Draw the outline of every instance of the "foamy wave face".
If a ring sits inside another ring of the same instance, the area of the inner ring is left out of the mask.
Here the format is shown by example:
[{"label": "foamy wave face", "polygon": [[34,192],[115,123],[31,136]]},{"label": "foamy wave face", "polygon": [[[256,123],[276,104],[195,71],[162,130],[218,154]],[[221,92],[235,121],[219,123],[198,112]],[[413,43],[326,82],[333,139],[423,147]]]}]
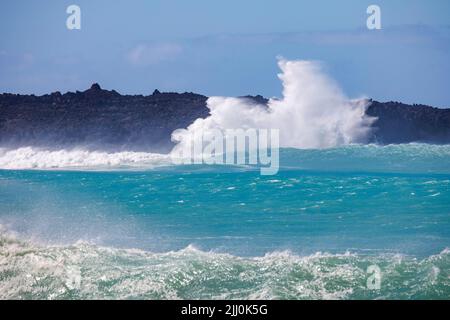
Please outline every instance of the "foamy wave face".
[{"label": "foamy wave face", "polygon": [[[20,241],[1,232],[0,237],[0,299],[213,299],[358,299],[377,298],[394,299],[447,298],[450,291],[449,271],[450,257],[449,250],[422,260],[399,256],[363,256],[352,254],[335,255],[318,253],[307,257],[302,257],[286,252],[274,252],[261,257],[243,258],[230,255],[201,251],[191,247],[178,251],[160,253],[99,247],[83,243],[67,246],[52,246],[42,247]],[[377,264],[383,271],[380,291],[367,290],[367,266]]]},{"label": "foamy wave face", "polygon": [[172,152],[177,154],[181,150],[189,148],[191,137],[202,136],[202,132],[210,132],[215,130],[259,128],[280,129],[280,146],[296,148],[328,148],[353,143],[364,142],[373,120],[365,116],[366,104],[364,100],[352,101],[345,96],[335,82],[322,72],[320,64],[310,61],[289,61],[281,59],[278,64],[282,72],[279,77],[283,85],[283,96],[282,100],[270,99],[268,106],[258,105],[247,99],[220,97],[210,97],[207,102],[211,115],[205,119],[198,119],[186,129],[176,130],[172,135],[172,140],[178,143]]},{"label": "foamy wave face", "polygon": [[81,149],[63,150],[45,150],[33,147],[24,147],[16,149],[8,149],[0,148],[0,168],[5,169],[96,169],[111,169],[127,167],[151,168],[169,163],[168,156],[159,154],[143,152],[132,152],[130,151],[116,152],[90,151]]},{"label": "foamy wave face", "polygon": [[[446,173],[450,172],[450,146],[446,145],[413,144],[406,144],[381,146],[372,144],[360,145],[351,145],[334,148],[320,149],[280,149],[280,168],[296,168],[304,170],[333,170],[337,171],[348,170],[399,172],[423,172]],[[174,154],[167,155],[143,152],[115,152],[89,151],[80,149],[64,150],[48,150],[31,147],[25,147],[16,149],[0,149],[0,169],[9,169],[13,170],[26,169],[64,169],[77,170],[126,169],[137,170],[158,168],[162,166],[174,166]],[[215,166],[212,170],[219,170]],[[239,170],[245,170],[241,166]]]}]

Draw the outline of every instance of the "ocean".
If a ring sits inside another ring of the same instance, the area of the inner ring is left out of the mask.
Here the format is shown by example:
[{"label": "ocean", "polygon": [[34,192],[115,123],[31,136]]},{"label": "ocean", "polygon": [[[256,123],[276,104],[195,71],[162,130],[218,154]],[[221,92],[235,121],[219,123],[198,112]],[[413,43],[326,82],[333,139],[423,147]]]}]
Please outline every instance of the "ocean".
[{"label": "ocean", "polygon": [[[274,176],[261,176],[258,168],[250,166],[200,165],[171,165],[165,156],[142,152],[105,153],[82,150],[45,151],[30,147],[13,150],[0,150],[0,295],[0,299],[450,299],[450,146],[423,144],[383,145],[352,145],[322,149],[304,149],[284,148],[280,150],[280,171]],[[371,286],[374,267],[379,273],[378,287]]]}]

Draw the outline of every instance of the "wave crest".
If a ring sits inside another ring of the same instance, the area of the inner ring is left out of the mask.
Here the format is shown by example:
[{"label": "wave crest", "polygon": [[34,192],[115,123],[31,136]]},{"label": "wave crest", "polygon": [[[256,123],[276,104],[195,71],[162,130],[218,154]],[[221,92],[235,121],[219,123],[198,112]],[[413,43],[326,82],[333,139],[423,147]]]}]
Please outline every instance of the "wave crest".
[{"label": "wave crest", "polygon": [[[450,291],[450,251],[447,249],[437,255],[420,260],[400,255],[386,255],[366,256],[348,253],[342,254],[319,253],[304,257],[286,251],[269,253],[262,257],[239,257],[228,254],[201,251],[191,246],[181,250],[162,253],[153,253],[140,250],[101,247],[82,242],[69,246],[38,246],[28,242],[20,241],[9,235],[4,230],[0,232],[0,299],[235,299],[367,299],[376,298],[395,299],[448,298]],[[366,289],[367,266],[377,264],[383,272],[380,292]],[[74,280],[74,275],[78,276],[78,282]]]},{"label": "wave crest", "polygon": [[126,168],[151,168],[162,165],[167,164],[169,160],[168,156],[154,153],[126,151],[118,152],[92,151],[80,149],[72,149],[48,150],[32,147],[21,147],[23,148],[11,149],[0,148],[0,168],[5,169],[77,169],[90,168],[103,169]]}]

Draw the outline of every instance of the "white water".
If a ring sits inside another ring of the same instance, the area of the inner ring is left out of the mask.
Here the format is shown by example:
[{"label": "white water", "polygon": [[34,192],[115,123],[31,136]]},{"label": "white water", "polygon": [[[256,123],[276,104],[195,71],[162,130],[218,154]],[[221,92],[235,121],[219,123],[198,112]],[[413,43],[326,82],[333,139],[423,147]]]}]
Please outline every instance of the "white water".
[{"label": "white water", "polygon": [[165,155],[147,152],[122,151],[118,152],[90,151],[82,148],[51,150],[31,146],[12,149],[0,148],[0,169],[6,169],[106,169],[141,168],[150,169],[157,166],[173,164],[175,158],[190,146],[192,137],[199,136],[203,133],[214,130],[239,129],[280,129],[279,147],[286,148],[311,149],[328,148],[356,143],[364,143],[373,119],[365,116],[366,100],[351,100],[345,96],[337,84],[323,72],[319,63],[311,61],[290,61],[282,59],[277,62],[281,70],[279,77],[283,85],[283,95],[281,99],[270,99],[268,106],[256,104],[248,99],[225,97],[210,97],[207,102],[211,115],[205,119],[199,118],[185,129],[178,129],[172,133],[172,140],[178,143],[169,155]]},{"label": "white water", "polygon": [[[227,254],[201,251],[192,246],[178,251],[155,253],[134,249],[122,249],[102,247],[80,242],[67,246],[41,246],[28,241],[21,241],[12,236],[0,225],[0,272],[5,278],[0,278],[0,299],[372,299],[376,298],[387,299],[447,299],[449,287],[448,273],[449,253],[448,247],[440,253],[420,260],[400,255],[385,255],[363,256],[352,253],[332,254],[318,252],[308,256],[298,256],[288,251],[268,253],[261,257],[244,258]],[[366,288],[367,276],[366,267],[373,264],[379,265],[384,270],[381,291],[374,291]]]},{"label": "white water", "polygon": [[224,97],[210,97],[207,102],[211,115],[204,119],[198,119],[186,129],[176,130],[172,135],[172,140],[178,143],[172,152],[178,154],[183,150],[190,149],[192,137],[201,137],[202,133],[217,130],[258,128],[280,129],[280,146],[296,148],[327,148],[355,143],[364,142],[373,119],[365,116],[366,100],[353,101],[346,97],[336,83],[323,72],[319,63],[311,61],[303,61],[299,60],[291,61],[280,59],[278,64],[282,72],[278,75],[283,85],[283,99],[270,99],[267,107],[262,105],[258,105],[248,99]]},{"label": "white water", "polygon": [[189,148],[192,136],[215,129],[280,129],[280,147],[307,148],[326,148],[363,142],[370,129],[371,120],[365,116],[366,100],[352,101],[345,96],[335,82],[322,72],[320,64],[312,61],[290,61],[281,59],[278,63],[281,70],[279,77],[283,85],[283,99],[270,99],[268,106],[258,105],[247,99],[224,97],[210,97],[207,102],[211,115],[205,119],[199,118],[186,129],[178,129],[172,134],[172,138],[177,144],[169,155],[165,155],[147,152],[122,151],[118,152],[91,151],[80,148],[52,150],[30,146],[13,149],[0,148],[0,169],[44,169],[67,168],[80,169],[89,168],[102,169],[127,168],[152,168],[156,166],[171,164],[173,159],[184,149]]},{"label": "white water", "polygon": [[130,168],[136,167],[143,168],[151,168],[169,163],[170,158],[166,155],[144,152],[135,152],[129,151],[117,152],[91,151],[80,149],[74,149],[68,150],[64,149],[56,150],[49,150],[33,147],[23,147],[15,149],[6,149],[0,148],[0,168],[5,169],[44,169],[67,168],[85,168],[108,169],[125,167]]}]

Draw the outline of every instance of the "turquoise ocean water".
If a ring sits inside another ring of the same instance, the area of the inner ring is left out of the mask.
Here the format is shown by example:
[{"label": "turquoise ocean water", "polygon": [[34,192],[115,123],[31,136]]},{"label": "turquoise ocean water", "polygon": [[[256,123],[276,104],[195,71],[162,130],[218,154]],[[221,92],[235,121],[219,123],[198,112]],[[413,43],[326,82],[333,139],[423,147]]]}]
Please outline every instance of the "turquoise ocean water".
[{"label": "turquoise ocean water", "polygon": [[[63,299],[91,298],[136,299],[261,299],[450,299],[450,146],[410,144],[388,146],[358,145],[322,150],[282,149],[280,153],[280,172],[273,176],[260,176],[258,168],[214,166],[123,166],[115,164],[111,167],[0,170],[0,298]],[[380,289],[369,289],[366,283],[370,276],[366,268],[375,264],[381,272]]]}]

